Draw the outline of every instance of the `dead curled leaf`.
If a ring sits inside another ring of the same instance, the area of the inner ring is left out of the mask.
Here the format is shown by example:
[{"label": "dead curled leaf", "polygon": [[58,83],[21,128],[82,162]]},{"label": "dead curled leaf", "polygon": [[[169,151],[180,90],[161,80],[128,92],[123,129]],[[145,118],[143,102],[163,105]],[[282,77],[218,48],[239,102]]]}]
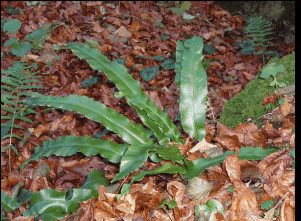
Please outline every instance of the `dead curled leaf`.
[{"label": "dead curled leaf", "polygon": [[188,151],[192,153],[193,153],[197,151],[204,152],[202,151],[208,150],[217,146],[207,142],[205,138],[203,138],[202,141],[198,142],[191,150]]},{"label": "dead curled leaf", "polygon": [[274,103],[278,101],[278,96],[275,94],[271,94],[273,95],[269,95],[265,96],[264,100],[263,101],[262,106],[264,106],[268,104]]},{"label": "dead curled leaf", "polygon": [[218,122],[217,127],[217,138],[216,136],[215,140],[227,149],[232,150],[234,150],[242,146],[259,146],[263,148],[267,147],[266,140],[266,139],[262,132],[259,131],[257,126],[256,125],[252,123],[244,124],[240,124],[234,129],[232,129]]}]

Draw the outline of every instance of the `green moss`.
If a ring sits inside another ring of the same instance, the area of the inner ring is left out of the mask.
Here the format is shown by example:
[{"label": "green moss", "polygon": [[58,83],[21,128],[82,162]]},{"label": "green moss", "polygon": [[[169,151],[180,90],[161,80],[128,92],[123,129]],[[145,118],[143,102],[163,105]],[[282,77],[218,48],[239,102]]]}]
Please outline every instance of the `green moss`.
[{"label": "green moss", "polygon": [[[224,106],[219,121],[223,124],[231,128],[235,128],[239,123],[248,123],[247,119],[251,118],[255,120],[259,118],[263,115],[269,112],[265,107],[261,105],[266,95],[275,94],[275,88],[270,86],[269,85],[273,78],[263,79],[259,78],[259,73],[252,81],[248,83],[242,91],[227,102]],[[276,58],[271,59],[268,64],[274,63],[279,64],[283,64],[285,67],[285,73],[278,73],[276,76],[277,82],[283,82],[287,84],[287,85],[295,83],[295,55],[294,51],[291,55],[285,56],[280,59]]]}]

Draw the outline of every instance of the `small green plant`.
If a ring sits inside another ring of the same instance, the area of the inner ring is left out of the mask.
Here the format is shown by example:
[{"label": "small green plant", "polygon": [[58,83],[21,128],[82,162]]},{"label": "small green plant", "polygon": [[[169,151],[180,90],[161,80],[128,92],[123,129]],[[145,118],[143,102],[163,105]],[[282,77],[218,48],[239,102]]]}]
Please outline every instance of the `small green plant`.
[{"label": "small green plant", "polygon": [[[248,26],[244,28],[246,35],[247,33],[246,37],[250,38],[254,38],[252,40],[248,40],[241,43],[235,43],[234,46],[238,46],[242,48],[241,53],[246,54],[255,54],[272,55],[272,56],[280,58],[279,54],[277,52],[273,51],[266,51],[266,47],[274,46],[266,44],[268,41],[274,39],[271,37],[274,33],[271,31],[273,30],[272,23],[269,21],[265,20],[260,16],[258,17],[250,17],[248,21],[247,22]],[[258,46],[262,47],[260,51],[255,51],[257,50],[254,48]]]},{"label": "small green plant", "polygon": [[[36,72],[31,73],[32,66],[30,66],[26,63],[18,61],[16,61],[13,65],[6,70],[0,72],[5,75],[1,79],[1,109],[8,114],[4,116],[1,115],[1,120],[11,120],[1,125],[1,140],[9,138],[9,145],[3,148],[1,152],[9,148],[9,163],[10,161],[10,154],[11,147],[18,156],[18,151],[16,147],[12,144],[12,138],[14,137],[18,139],[23,140],[23,138],[13,133],[13,128],[24,129],[14,123],[16,119],[21,120],[27,122],[33,123],[31,120],[26,118],[25,115],[31,113],[37,113],[28,106],[23,104],[23,99],[32,95],[32,93],[27,90],[40,89],[45,88],[38,86],[32,84],[35,83],[41,83],[43,82],[36,79],[43,76],[35,76]],[[2,129],[4,133],[2,135]],[[10,131],[9,135],[7,133]]]},{"label": "small green plant", "polygon": [[[43,46],[48,36],[48,33],[50,33],[52,29],[56,28],[59,25],[51,24],[45,24],[45,27],[40,27],[35,31],[25,37],[25,41],[20,42],[19,40],[15,38],[11,38],[4,43],[4,47],[5,47],[11,46],[10,52],[14,55],[23,58],[31,49],[40,50],[41,50],[45,47]],[[6,19],[1,19],[1,28],[6,32],[14,34],[15,33],[20,29],[22,24],[21,23],[18,19],[12,19],[8,21],[4,20]]]},{"label": "small green plant", "polygon": [[275,86],[276,88],[281,87],[283,87],[287,85],[283,82],[278,82],[276,78],[276,74],[284,72],[285,68],[283,64],[276,66],[275,67],[275,63],[272,63],[268,65],[261,71],[260,77],[264,79],[266,79],[272,76],[274,80],[270,83],[270,86]]}]

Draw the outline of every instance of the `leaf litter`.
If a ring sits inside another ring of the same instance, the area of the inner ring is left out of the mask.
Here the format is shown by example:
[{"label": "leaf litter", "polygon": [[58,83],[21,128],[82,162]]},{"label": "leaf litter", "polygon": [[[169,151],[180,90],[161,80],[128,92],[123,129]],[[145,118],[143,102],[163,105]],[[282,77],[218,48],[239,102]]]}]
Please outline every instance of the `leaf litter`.
[{"label": "leaf litter", "polygon": [[[43,79],[46,89],[40,92],[46,95],[65,96],[72,94],[88,96],[127,116],[132,122],[141,123],[135,109],[129,106],[124,98],[115,98],[114,93],[118,91],[103,73],[94,71],[87,63],[79,60],[71,52],[52,50],[56,46],[64,47],[67,42],[83,42],[87,39],[98,42],[97,48],[111,60],[125,59],[125,64],[134,78],[140,82],[144,91],[162,110],[169,106],[167,113],[171,119],[176,119],[179,109],[178,103],[179,91],[174,83],[175,71],[171,68],[160,66],[162,57],[167,61],[175,52],[177,40],[185,40],[185,36],[201,36],[210,47],[211,53],[205,55],[205,60],[209,60],[211,67],[206,68],[208,79],[208,94],[215,117],[220,114],[224,103],[240,92],[246,84],[255,77],[263,66],[258,57],[244,55],[231,46],[238,41],[243,41],[244,37],[239,31],[247,25],[241,15],[234,15],[222,9],[217,3],[212,1],[194,2],[188,7],[180,9],[187,14],[174,13],[166,6],[159,6],[154,2],[76,2],[68,1],[51,2],[30,6],[21,1],[11,2],[1,2],[3,19],[19,19],[24,27],[15,33],[4,33],[1,42],[2,46],[12,37],[22,39],[46,23],[57,24],[42,51],[30,51],[22,60],[39,63],[40,68],[39,73],[48,73]],[[178,146],[180,151],[189,160],[211,157],[206,151],[215,148],[222,151],[236,151],[234,155],[227,156],[223,163],[205,170],[197,177],[209,190],[195,194],[185,192],[186,179],[177,174],[161,174],[146,176],[142,180],[131,185],[129,193],[121,197],[118,191],[110,194],[102,184],[97,190],[99,196],[80,203],[77,213],[65,216],[64,221],[76,216],[82,220],[117,220],[121,217],[125,220],[193,220],[199,217],[212,220],[273,220],[277,210],[279,214],[278,220],[295,220],[295,169],[290,166],[294,158],[289,151],[295,147],[295,101],[292,93],[284,91],[284,103],[262,118],[265,122],[261,130],[253,123],[239,125],[233,129],[221,124],[208,112],[206,120],[206,137],[199,143],[191,139],[185,133],[186,143]],[[22,188],[34,192],[45,189],[53,189],[60,191],[78,188],[85,182],[87,174],[94,170],[104,171],[107,179],[112,180],[118,172],[116,165],[106,162],[104,158],[97,156],[86,157],[82,154],[64,157],[51,156],[29,164],[23,171],[19,170],[20,165],[31,157],[34,147],[39,146],[45,141],[66,135],[93,136],[105,129],[103,125],[69,111],[54,110],[49,112],[44,107],[36,107],[38,115],[30,117],[34,124],[16,120],[16,124],[33,132],[27,142],[20,144],[16,139],[14,145],[19,147],[19,156],[13,155],[12,173],[9,173],[7,154],[1,152],[1,190],[11,197],[16,186],[23,182]],[[256,161],[239,160],[238,150],[246,146],[266,148],[272,147],[281,150]],[[172,161],[164,160],[159,163],[148,161],[138,170],[120,182],[120,186],[128,183],[141,169],[152,170]],[[134,68],[138,61],[142,62],[143,68],[159,67],[159,71],[150,81],[146,81],[140,74],[141,69]],[[23,213],[26,209],[26,203],[13,212],[4,212],[5,216],[13,220],[33,220],[33,216],[24,217]],[[274,45],[285,50],[278,51],[281,57],[294,52],[294,44],[274,41]],[[206,210],[210,207],[202,207],[197,212],[196,205],[209,205],[210,200],[217,200],[223,207],[223,212]],[[1,69],[7,69],[16,59],[12,56],[2,56],[1,61]],[[108,139],[116,143],[125,143],[115,133],[109,132],[101,139]],[[92,76],[99,78],[98,82],[84,88],[81,83]],[[259,205],[272,199],[275,205],[270,210],[260,209]],[[4,9],[7,6],[23,10],[24,14],[9,14]],[[277,102],[275,95],[265,98],[264,105]],[[45,164],[51,169],[46,173],[34,175]],[[25,131],[14,129],[15,133],[23,137]],[[166,205],[174,200],[175,206],[171,209]],[[8,139],[3,139],[0,145],[7,146]],[[227,191],[232,184],[235,192]],[[1,47],[1,52],[7,52],[6,47]],[[47,66],[46,62],[53,62],[52,66]],[[167,203],[160,206],[165,198]],[[229,80],[229,76],[239,77]],[[136,56],[147,56],[142,59]]]}]

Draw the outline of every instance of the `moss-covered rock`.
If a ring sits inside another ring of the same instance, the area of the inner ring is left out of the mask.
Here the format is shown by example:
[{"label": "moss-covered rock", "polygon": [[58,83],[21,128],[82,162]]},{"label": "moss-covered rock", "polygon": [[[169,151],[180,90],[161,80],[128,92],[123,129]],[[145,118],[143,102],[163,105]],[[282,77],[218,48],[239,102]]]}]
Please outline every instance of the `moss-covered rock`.
[{"label": "moss-covered rock", "polygon": [[[251,118],[251,119],[255,120],[259,118],[270,111],[265,108],[266,107],[261,105],[266,95],[275,94],[275,87],[269,86],[273,79],[271,75],[268,79],[261,79],[259,73],[252,81],[248,83],[242,91],[227,102],[224,106],[219,121],[223,124],[229,127],[234,128],[240,123],[248,123],[247,119]],[[274,63],[277,65],[282,63],[285,67],[285,71],[276,75],[277,82],[283,82],[289,85],[295,83],[295,55],[294,51],[291,55],[285,56],[280,59],[274,58],[269,61],[267,65]]]}]

